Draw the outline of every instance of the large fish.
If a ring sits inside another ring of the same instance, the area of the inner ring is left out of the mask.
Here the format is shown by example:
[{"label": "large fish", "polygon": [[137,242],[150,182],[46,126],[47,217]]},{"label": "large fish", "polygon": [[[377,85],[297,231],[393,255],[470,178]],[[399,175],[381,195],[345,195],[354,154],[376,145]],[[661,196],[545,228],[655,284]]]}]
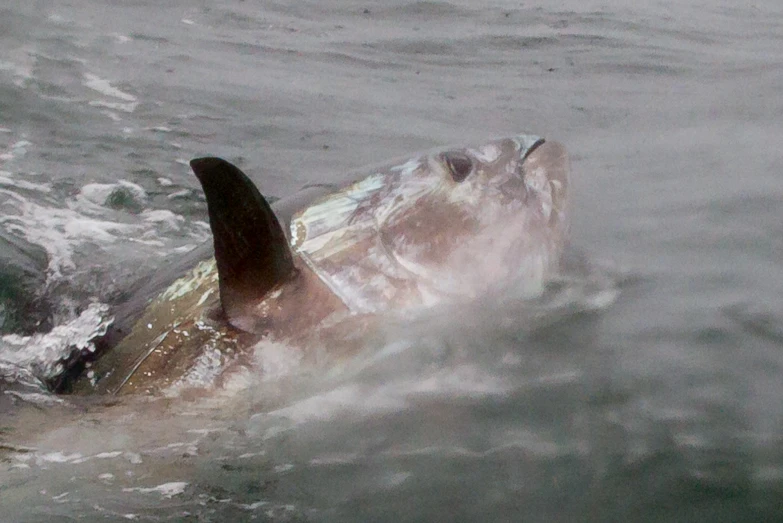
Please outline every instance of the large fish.
[{"label": "large fish", "polygon": [[270,206],[247,176],[226,160],[210,157],[191,160],[191,166],[205,192],[214,243],[214,257],[194,263],[195,267],[154,296],[149,289],[160,290],[153,282],[124,308],[116,309],[117,322],[98,343],[100,356],[59,388],[81,393],[157,393],[172,387],[218,379],[223,371],[252,351],[253,345],[264,339],[280,341],[306,353],[316,349],[334,354],[346,352],[381,313],[392,311],[402,314],[443,303],[472,299],[495,289],[516,286],[537,289],[556,271],[568,234],[569,163],[563,146],[534,136],[524,135],[492,141],[482,146],[450,148],[432,152],[376,170],[363,179],[338,188],[316,187]]}]

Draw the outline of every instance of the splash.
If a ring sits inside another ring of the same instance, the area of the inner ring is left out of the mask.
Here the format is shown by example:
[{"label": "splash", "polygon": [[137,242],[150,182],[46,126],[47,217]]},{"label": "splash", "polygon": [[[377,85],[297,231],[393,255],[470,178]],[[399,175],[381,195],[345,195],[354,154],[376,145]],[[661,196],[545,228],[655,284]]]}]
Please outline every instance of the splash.
[{"label": "splash", "polygon": [[49,333],[30,336],[7,335],[0,338],[0,375],[7,377],[18,377],[18,372],[28,369],[39,381],[44,382],[59,375],[63,370],[62,362],[69,357],[74,350],[91,352],[95,350],[92,339],[104,334],[113,320],[109,315],[109,306],[101,303],[92,303],[76,318],[71,321],[53,328]]}]

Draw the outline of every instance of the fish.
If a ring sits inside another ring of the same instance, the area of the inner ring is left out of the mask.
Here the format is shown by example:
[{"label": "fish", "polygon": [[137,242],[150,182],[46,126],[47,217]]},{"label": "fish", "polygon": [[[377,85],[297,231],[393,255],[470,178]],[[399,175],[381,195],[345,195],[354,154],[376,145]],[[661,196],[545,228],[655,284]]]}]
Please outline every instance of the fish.
[{"label": "fish", "polygon": [[228,161],[215,157],[198,157],[189,163],[205,194],[214,245],[188,256],[193,264],[185,274],[164,285],[165,277],[153,278],[137,295],[115,309],[116,321],[97,343],[93,360],[81,363],[59,384],[58,391],[80,394],[162,394],[190,386],[219,385],[224,374],[237,367],[252,368],[252,349],[265,341],[284,343],[306,356],[323,353],[335,358],[349,357],[361,339],[390,314],[414,315],[442,304],[467,302],[503,288],[535,293],[556,273],[568,239],[570,227],[569,192],[570,163],[564,145],[534,135],[524,134],[487,141],[482,145],[441,148],[378,167],[340,186],[312,186],[271,206],[248,176]]}]

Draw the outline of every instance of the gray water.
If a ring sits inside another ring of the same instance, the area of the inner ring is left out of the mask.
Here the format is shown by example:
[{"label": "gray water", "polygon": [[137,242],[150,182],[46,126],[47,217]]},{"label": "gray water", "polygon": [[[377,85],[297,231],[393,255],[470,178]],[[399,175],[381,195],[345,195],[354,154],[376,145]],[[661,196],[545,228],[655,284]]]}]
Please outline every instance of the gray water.
[{"label": "gray water", "polygon": [[[37,336],[5,335],[0,343],[6,385],[0,404],[0,521],[382,521],[774,521],[783,519],[783,268],[783,182],[783,3],[765,0],[743,5],[722,0],[638,2],[568,0],[555,6],[513,2],[300,1],[294,2],[73,1],[65,3],[29,2],[0,7],[0,226],[17,241],[3,253],[12,265],[0,296],[6,330]],[[363,165],[449,143],[472,143],[527,130],[565,143],[573,162],[574,243],[612,280],[613,300],[579,286],[564,292],[557,306],[493,302],[434,312],[413,325],[393,324],[356,359],[331,368],[304,368],[286,347],[270,346],[257,356],[265,377],[248,374],[212,394],[118,402],[54,397],[36,389],[31,379],[49,371],[62,341],[82,337],[105,304],[140,276],[208,239],[205,206],[185,161],[201,154],[221,155],[239,163],[269,196],[286,196],[306,183],[336,182]],[[30,296],[30,286],[45,280],[41,295]]]}]

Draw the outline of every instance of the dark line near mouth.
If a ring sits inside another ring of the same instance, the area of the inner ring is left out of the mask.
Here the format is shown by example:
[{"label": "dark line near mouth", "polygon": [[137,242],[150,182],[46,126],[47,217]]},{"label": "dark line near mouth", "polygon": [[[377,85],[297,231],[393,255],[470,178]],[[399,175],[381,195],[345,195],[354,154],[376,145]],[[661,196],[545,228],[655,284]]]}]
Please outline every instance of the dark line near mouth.
[{"label": "dark line near mouth", "polygon": [[545,143],[545,139],[541,138],[535,142],[531,147],[529,147],[522,158],[522,162],[539,147]]}]

